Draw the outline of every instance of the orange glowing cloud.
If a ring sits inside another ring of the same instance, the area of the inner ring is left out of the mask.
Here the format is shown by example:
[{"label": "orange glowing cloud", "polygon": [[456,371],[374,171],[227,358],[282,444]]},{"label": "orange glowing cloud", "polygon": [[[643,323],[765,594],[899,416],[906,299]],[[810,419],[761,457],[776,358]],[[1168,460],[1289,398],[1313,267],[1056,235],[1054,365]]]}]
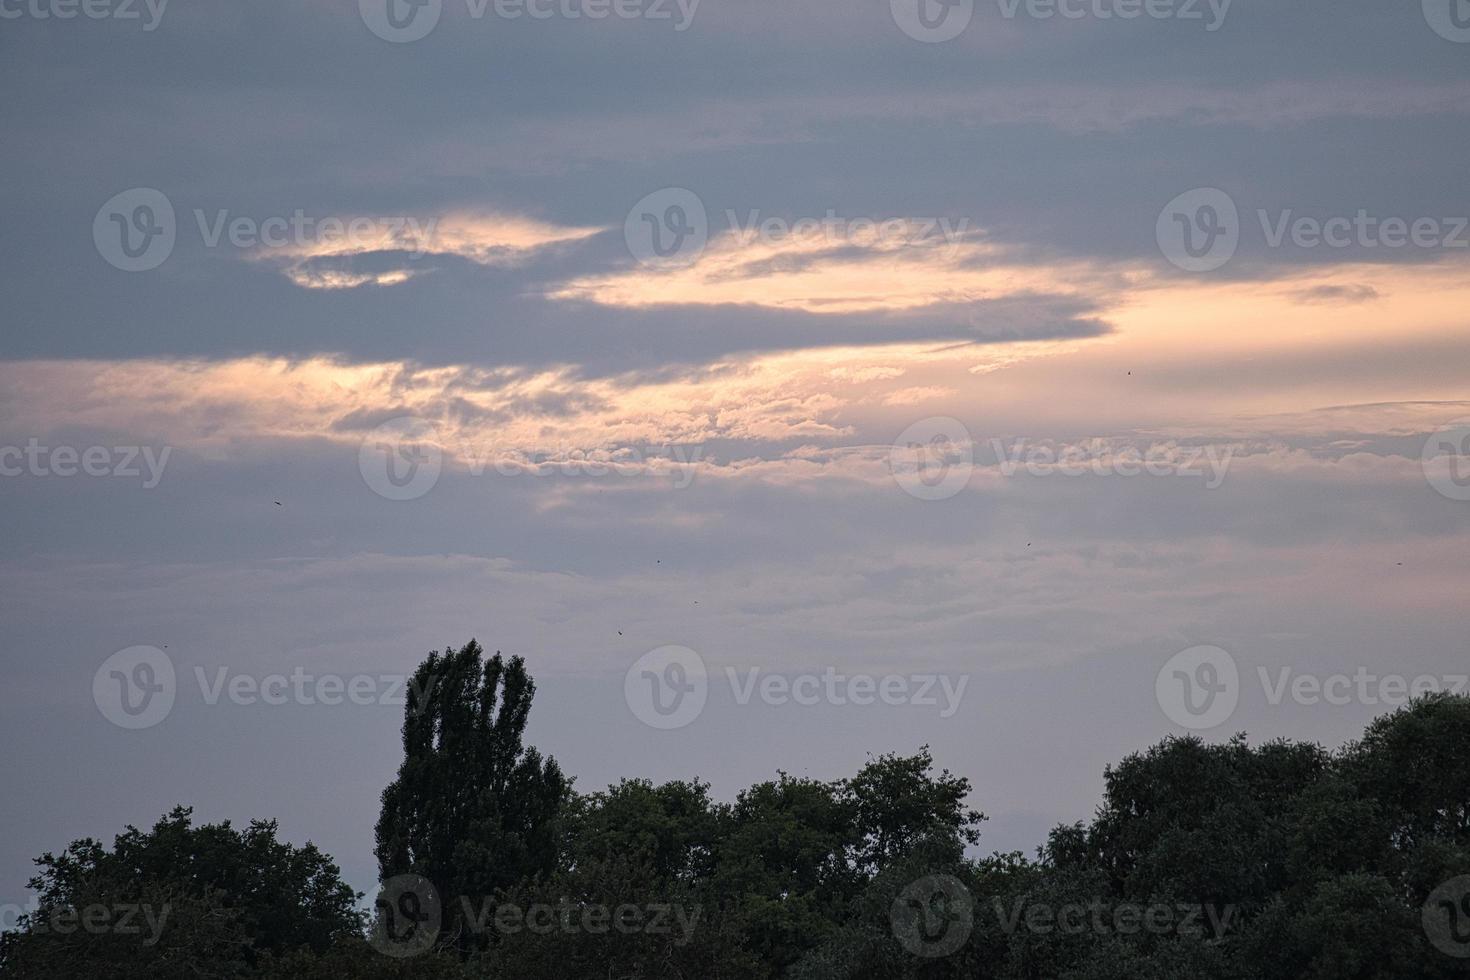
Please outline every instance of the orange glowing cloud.
[{"label": "orange glowing cloud", "polygon": [[254,260],[276,263],[294,284],[308,289],[343,289],[369,284],[388,286],[403,283],[423,270],[412,265],[403,265],[385,272],[366,272],[343,267],[352,258],[375,253],[406,253],[414,262],[428,255],[454,255],[485,266],[510,267],[524,263],[543,248],[586,239],[602,229],[559,226],[521,216],[462,212],[432,217],[359,217],[315,224],[311,235],[279,245],[263,246],[250,255]]}]

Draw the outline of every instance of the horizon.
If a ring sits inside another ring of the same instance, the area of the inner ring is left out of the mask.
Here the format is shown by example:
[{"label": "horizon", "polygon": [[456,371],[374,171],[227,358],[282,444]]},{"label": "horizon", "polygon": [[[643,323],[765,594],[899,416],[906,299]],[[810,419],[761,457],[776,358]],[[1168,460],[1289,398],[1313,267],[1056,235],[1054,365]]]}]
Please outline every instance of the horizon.
[{"label": "horizon", "polygon": [[200,822],[277,819],[283,840],[321,846],[357,892],[377,887],[372,825],[400,760],[405,682],[427,654],[469,641],[524,659],[538,689],[525,736],[589,794],[623,778],[706,780],[719,801],[778,773],[836,781],[881,755],[931,748],[935,765],[972,781],[968,805],[988,815],[972,853],[1035,851],[1054,827],[1092,818],[1106,767],[1171,735],[1344,744],[1419,692],[1466,693],[1465,587],[1470,557],[1470,125],[1470,24],[1462,0],[1285,8],[1259,0],[902,0],[780,9],[748,0],[319,0],[287,7],[99,1],[64,16],[65,0],[0,1],[6,121],[0,403],[5,659],[0,907],[24,908],[33,857],[192,805]]}]

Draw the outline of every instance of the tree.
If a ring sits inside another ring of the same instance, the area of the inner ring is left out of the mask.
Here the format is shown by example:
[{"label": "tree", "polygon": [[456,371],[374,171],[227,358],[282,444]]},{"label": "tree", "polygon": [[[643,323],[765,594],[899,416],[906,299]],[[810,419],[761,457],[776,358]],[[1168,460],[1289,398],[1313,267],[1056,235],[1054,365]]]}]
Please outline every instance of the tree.
[{"label": "tree", "polygon": [[341,881],[337,865],[310,843],[300,847],[278,841],[274,821],[253,821],[242,831],[227,822],[193,826],[191,809],[178,806],[145,833],[129,825],[109,850],[93,839],[76,840],[60,856],[48,852],[35,861],[41,870],[28,885],[38,893],[38,908],[23,918],[16,933],[7,939],[3,963],[7,974],[44,977],[77,975],[192,977],[235,976],[253,969],[272,956],[299,951],[318,954],[341,940],[359,936],[364,921],[354,905],[359,895]]},{"label": "tree", "polygon": [[964,801],[972,789],[968,780],[945,771],[932,775],[933,760],[927,744],[909,758],[887,753],[864,765],[857,775],[841,784],[842,795],[853,806],[857,832],[862,839],[856,858],[859,868],[870,874],[909,851],[920,838],[934,833],[936,826],[962,844],[975,845],[979,839],[979,825],[985,818],[981,813],[966,808]]},{"label": "tree", "polygon": [[1470,737],[1470,698],[1434,693],[1371,722],[1362,740],[1344,750],[1341,769],[1356,795],[1383,803],[1385,843],[1404,852],[1432,838],[1446,838],[1462,844],[1470,844]]},{"label": "tree", "polygon": [[480,645],[473,639],[457,652],[432,653],[416,671],[408,692],[402,738],[405,757],[393,782],[385,789],[376,834],[380,880],[404,874],[418,874],[433,885],[443,912],[442,936],[464,949],[483,946],[483,937],[471,934],[463,903],[477,909],[497,891],[556,871],[558,856],[558,828],[571,786],[554,761],[522,743],[535,686],[519,656],[506,662],[499,653],[486,662]]}]

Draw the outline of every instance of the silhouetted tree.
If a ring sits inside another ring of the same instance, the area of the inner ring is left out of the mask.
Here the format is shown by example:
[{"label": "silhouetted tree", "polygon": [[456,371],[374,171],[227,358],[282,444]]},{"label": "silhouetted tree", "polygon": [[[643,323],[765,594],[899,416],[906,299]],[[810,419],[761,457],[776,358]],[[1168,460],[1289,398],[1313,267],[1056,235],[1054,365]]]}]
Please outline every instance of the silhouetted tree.
[{"label": "silhouetted tree", "polygon": [[570,787],[555,762],[522,743],[535,686],[519,656],[506,662],[499,653],[485,661],[480,645],[472,640],[459,650],[431,654],[417,670],[408,690],[402,736],[404,759],[393,782],[385,789],[376,834],[380,879],[412,872],[430,881],[437,891],[443,914],[442,936],[464,949],[482,945],[464,917],[464,900],[477,909],[501,889],[554,872],[558,863],[558,826]]},{"label": "silhouetted tree", "polygon": [[38,908],[26,916],[6,942],[3,961],[6,975],[33,977],[107,976],[206,977],[241,975],[261,965],[268,957],[298,951],[317,955],[341,940],[359,937],[364,921],[355,904],[359,896],[340,879],[337,865],[310,843],[300,847],[278,841],[274,821],[253,821],[241,831],[227,822],[193,826],[190,808],[177,807],[145,833],[129,825],[109,850],[93,839],[76,840],[60,855],[48,853],[36,860],[41,872],[28,883],[38,894]]},{"label": "silhouetted tree", "polygon": [[[1470,894],[1470,792],[1470,698],[1429,696],[1372,722],[1362,739],[1333,754],[1311,744],[1169,738],[1106,769],[1104,797],[1093,821],[1056,827],[1032,861],[1014,853],[971,858],[983,816],[967,807],[969,781],[935,769],[930,752],[873,758],[849,779],[826,782],[780,774],[720,804],[699,779],[661,784],[628,778],[598,793],[576,795],[556,767],[522,742],[534,688],[521,660],[486,659],[475,642],[430,656],[415,675],[404,723],[405,762],[384,796],[377,851],[383,878],[411,872],[430,880],[442,900],[444,942],[406,958],[384,955],[326,855],[275,841],[275,824],[192,826],[189,810],[174,810],[146,834],[129,827],[110,850],[88,839],[38,859],[40,907],[0,940],[0,977],[469,979],[474,978],[798,980],[1445,980],[1469,977]],[[112,928],[120,909],[149,906],[134,934]],[[103,909],[97,929],[54,927],[82,921],[88,909]]]}]

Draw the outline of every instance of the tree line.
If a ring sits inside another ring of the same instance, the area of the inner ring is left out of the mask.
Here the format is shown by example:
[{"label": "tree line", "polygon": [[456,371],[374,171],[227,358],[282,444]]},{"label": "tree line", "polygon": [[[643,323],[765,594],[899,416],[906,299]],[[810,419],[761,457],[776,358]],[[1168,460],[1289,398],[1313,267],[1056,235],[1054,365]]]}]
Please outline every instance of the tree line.
[{"label": "tree line", "polygon": [[523,738],[536,687],[521,658],[490,657],[474,641],[426,658],[408,689],[399,772],[383,793],[375,836],[380,885],[369,911],[320,849],[280,842],[275,822],[195,824],[189,808],[177,807],[146,831],[127,826],[109,848],[88,838],[37,859],[36,904],[0,942],[0,977],[329,978],[790,978],[794,980],[973,978],[1004,980],[1392,980],[1470,976],[1470,698],[1431,694],[1373,722],[1360,739],[1336,751],[1283,739],[1252,747],[1242,735],[1220,744],[1172,736],[1105,769],[1105,793],[1091,821],[1056,827],[1035,854],[976,854],[984,815],[968,808],[970,781],[935,767],[929,751],[875,757],[849,778],[826,782],[780,773],[721,803],[698,778],[658,784],[635,778],[586,794]]}]

